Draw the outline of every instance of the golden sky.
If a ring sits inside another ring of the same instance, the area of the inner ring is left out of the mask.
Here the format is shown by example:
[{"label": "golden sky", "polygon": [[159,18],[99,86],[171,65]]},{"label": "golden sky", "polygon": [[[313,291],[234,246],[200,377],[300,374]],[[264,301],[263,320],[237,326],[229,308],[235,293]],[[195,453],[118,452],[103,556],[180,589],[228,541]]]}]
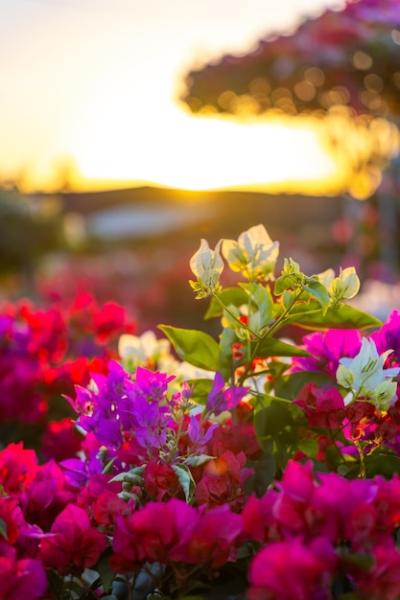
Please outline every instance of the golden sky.
[{"label": "golden sky", "polygon": [[324,7],[343,5],[340,0],[3,0],[2,0],[0,0],[0,177],[21,177],[28,187],[49,188],[55,184],[55,175],[69,159],[76,164],[79,173],[74,182],[77,187],[85,188],[145,182],[191,189],[274,186],[280,189],[299,188],[328,190],[337,183],[337,170],[332,158],[323,150],[318,131],[308,120],[287,121],[273,120],[237,123],[229,119],[194,117],[176,103],[180,77],[193,62],[217,57],[220,53],[245,51],[268,30],[292,28],[302,15],[318,14]]}]

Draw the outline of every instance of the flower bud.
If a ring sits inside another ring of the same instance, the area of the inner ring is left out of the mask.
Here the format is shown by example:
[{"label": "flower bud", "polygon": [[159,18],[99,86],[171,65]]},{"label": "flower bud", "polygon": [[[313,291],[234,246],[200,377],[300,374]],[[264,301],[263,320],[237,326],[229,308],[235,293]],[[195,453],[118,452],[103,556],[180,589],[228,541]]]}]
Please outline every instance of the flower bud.
[{"label": "flower bud", "polygon": [[196,298],[203,298],[208,296],[219,289],[219,279],[224,267],[220,252],[221,240],[217,243],[215,250],[211,250],[207,241],[202,239],[198,251],[194,254],[190,260],[190,267],[197,280],[196,282],[189,282],[196,293]]},{"label": "flower bud", "polygon": [[358,276],[354,267],[349,267],[341,270],[339,276],[333,280],[330,286],[330,292],[333,299],[338,302],[351,299],[356,296],[360,288],[360,281]]}]

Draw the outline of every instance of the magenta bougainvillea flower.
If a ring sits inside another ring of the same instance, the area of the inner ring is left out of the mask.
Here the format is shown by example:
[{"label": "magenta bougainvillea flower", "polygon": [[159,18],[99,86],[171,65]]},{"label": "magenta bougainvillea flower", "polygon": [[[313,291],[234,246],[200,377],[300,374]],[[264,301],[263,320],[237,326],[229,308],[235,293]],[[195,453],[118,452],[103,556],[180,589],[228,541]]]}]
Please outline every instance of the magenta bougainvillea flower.
[{"label": "magenta bougainvillea flower", "polygon": [[306,545],[299,539],[295,538],[287,541],[271,543],[257,554],[250,567],[250,580],[251,586],[248,597],[252,600],[263,600],[267,599],[280,600],[329,600],[330,596],[329,589],[336,558],[333,548],[325,538],[317,538],[310,544]]},{"label": "magenta bougainvillea flower", "polygon": [[43,564],[39,560],[28,558],[18,558],[16,550],[10,546],[6,547],[0,543],[0,598],[6,600],[37,600],[43,597],[47,587],[47,578]]},{"label": "magenta bougainvillea flower", "polygon": [[232,410],[237,407],[243,398],[248,392],[248,388],[234,386],[225,389],[225,382],[223,376],[217,372],[214,379],[213,386],[209,394],[206,406],[207,410],[217,415],[221,414],[222,412]]},{"label": "magenta bougainvillea flower", "polygon": [[89,518],[84,510],[73,504],[69,504],[58,516],[53,523],[50,534],[46,535],[41,542],[40,554],[43,561],[47,566],[57,569],[61,573],[80,573],[84,568],[93,566],[105,549],[107,544],[106,537],[90,524]]},{"label": "magenta bougainvillea flower", "polygon": [[343,357],[355,357],[361,348],[361,336],[358,330],[344,330],[336,329],[323,332],[317,332],[307,335],[303,339],[304,348],[310,353],[310,357],[304,358],[293,358],[293,372],[301,371],[322,372],[327,374],[335,378],[340,359]]}]

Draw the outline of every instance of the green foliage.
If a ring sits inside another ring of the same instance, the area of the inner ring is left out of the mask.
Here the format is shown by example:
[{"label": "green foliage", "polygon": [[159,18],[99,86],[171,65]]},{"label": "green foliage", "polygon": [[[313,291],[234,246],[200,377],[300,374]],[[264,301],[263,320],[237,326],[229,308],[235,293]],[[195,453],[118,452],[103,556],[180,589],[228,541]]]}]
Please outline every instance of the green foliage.
[{"label": "green foliage", "polygon": [[26,198],[14,191],[0,190],[0,272],[22,271],[25,275],[30,276],[37,262],[46,254],[62,249],[65,245],[61,219],[59,215],[41,211],[40,206],[35,204],[33,199]]},{"label": "green foliage", "polygon": [[277,339],[270,337],[266,337],[258,342],[257,341],[252,343],[254,350],[254,355],[259,358],[272,357],[292,357],[294,356],[305,357],[309,356],[308,352],[293,344],[289,344]]},{"label": "green foliage", "polygon": [[379,319],[352,306],[344,304],[329,308],[325,311],[315,302],[310,302],[309,304],[305,304],[294,307],[290,316],[288,317],[287,322],[307,329],[322,330],[332,328],[348,329],[352,328],[365,329],[371,329],[379,327],[382,323]]},{"label": "green foliage", "polygon": [[223,313],[223,307],[220,302],[221,302],[226,306],[232,305],[238,307],[248,302],[248,296],[245,291],[245,290],[239,287],[228,287],[212,298],[204,317],[205,320],[221,317]]},{"label": "green foliage", "polygon": [[216,341],[209,335],[201,331],[178,328],[166,325],[159,325],[159,329],[168,337],[179,357],[184,360],[197,367],[213,371],[218,370],[219,360],[219,347]]},{"label": "green foliage", "polygon": [[300,438],[300,429],[305,426],[305,420],[304,415],[300,408],[291,402],[284,399],[271,396],[264,396],[261,401],[262,407],[255,411],[254,420],[256,430],[259,443],[264,451],[273,455],[278,468],[283,469],[291,456],[297,448]]}]

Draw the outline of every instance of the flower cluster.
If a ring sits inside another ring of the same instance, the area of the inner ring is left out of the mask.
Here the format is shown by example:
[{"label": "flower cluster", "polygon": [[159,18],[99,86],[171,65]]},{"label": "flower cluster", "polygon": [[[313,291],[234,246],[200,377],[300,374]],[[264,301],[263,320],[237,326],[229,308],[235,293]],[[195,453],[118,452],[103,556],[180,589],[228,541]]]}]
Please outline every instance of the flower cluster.
[{"label": "flower cluster", "polygon": [[[61,398],[63,394],[73,393],[75,383],[85,385],[89,382],[92,372],[106,372],[108,360],[117,355],[112,343],[124,331],[132,331],[133,326],[122,307],[112,302],[99,306],[89,294],[81,293],[68,306],[63,308],[56,303],[47,308],[37,308],[26,302],[2,307],[0,315],[0,427],[4,426],[4,435],[6,439],[10,423],[34,424],[43,429],[49,420],[58,420],[70,416]],[[76,435],[66,433],[73,428],[71,421],[64,420],[61,425],[50,424],[45,443],[48,456],[51,447],[71,437],[69,442],[76,449]]]},{"label": "flower cluster", "polygon": [[[400,394],[397,383],[400,370],[400,313],[394,311],[385,324],[345,303],[359,288],[353,270],[307,276],[293,259],[285,259],[281,272],[276,274],[277,247],[261,225],[210,250],[205,242],[191,265],[198,279],[194,288],[197,298],[210,298],[206,317],[220,319],[222,329],[218,341],[203,331],[159,326],[169,340],[159,340],[153,332],[134,336],[122,310],[114,305],[97,308],[87,296],[79,297],[66,316],[58,307],[37,311],[26,305],[7,308],[2,315],[0,357],[4,420],[14,417],[38,425],[53,410],[51,398],[64,393],[64,418],[48,421],[38,453],[31,441],[3,444],[0,456],[0,600],[135,598],[229,597],[231,589],[254,600],[397,600],[400,596],[398,533],[400,525]],[[245,280],[235,287],[221,287],[219,247],[230,268],[242,274]],[[289,331],[314,328],[298,345],[286,337]],[[120,331],[119,360],[111,341]]]},{"label": "flower cluster", "polygon": [[[334,473],[320,473],[314,478],[311,462],[302,465],[292,460],[288,465],[280,482],[260,499],[254,497],[249,500],[243,512],[244,531],[249,538],[264,544],[252,561],[249,574],[251,585],[249,597],[255,600],[265,598],[288,600],[292,599],[307,600],[323,598],[328,600],[349,593],[357,592],[356,598],[396,599],[400,594],[400,554],[393,536],[400,519],[400,480],[396,475],[390,482],[380,477],[368,480],[349,480]],[[290,577],[285,576],[289,571]]]}]

